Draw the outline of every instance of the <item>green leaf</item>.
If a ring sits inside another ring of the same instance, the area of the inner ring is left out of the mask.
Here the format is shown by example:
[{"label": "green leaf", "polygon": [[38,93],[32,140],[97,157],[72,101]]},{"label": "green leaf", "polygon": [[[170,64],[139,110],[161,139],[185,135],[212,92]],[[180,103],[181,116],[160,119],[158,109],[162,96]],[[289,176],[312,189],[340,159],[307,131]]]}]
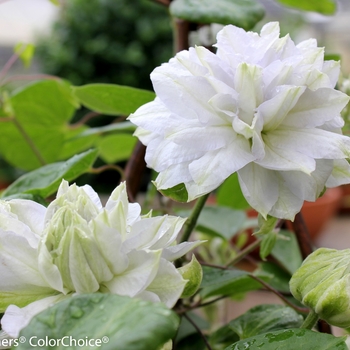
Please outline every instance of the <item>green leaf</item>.
[{"label": "green leaf", "polygon": [[14,182],[2,193],[2,197],[8,197],[20,193],[27,193],[40,196],[45,198],[57,191],[62,179],[69,181],[73,180],[89,170],[97,157],[97,150],[90,150],[83,153],[76,155],[65,162],[59,162],[50,164],[38,169],[37,169],[22,176]]},{"label": "green leaf", "polygon": [[96,144],[100,137],[96,132],[96,134],[92,133],[91,134],[87,133],[85,136],[81,136],[86,133],[85,132],[91,130],[87,126],[83,125],[78,128],[68,129],[65,134],[65,139],[62,145],[59,156],[58,155],[58,160],[65,160],[72,157],[76,154],[83,152],[91,148],[94,148]]},{"label": "green leaf", "polygon": [[[32,343],[42,339],[61,339],[65,336],[68,343],[70,338],[78,340],[93,339],[93,346],[70,346],[69,349],[90,349],[113,350],[117,349],[130,350],[142,350],[157,349],[174,336],[179,325],[179,317],[161,303],[154,303],[112,294],[94,294],[78,295],[58,303],[34,317],[29,324],[19,333],[28,340],[15,348],[21,350],[34,349],[29,340],[32,336]],[[50,349],[67,349],[64,343],[54,346],[50,346]],[[95,342],[100,339],[99,345]]]},{"label": "green leaf", "polygon": [[284,5],[306,11],[311,11],[320,13],[326,15],[331,15],[335,14],[337,6],[336,5],[336,1],[332,0],[309,0],[305,1],[295,0],[276,0],[279,2]]},{"label": "green leaf", "polygon": [[72,87],[72,90],[75,95],[85,107],[103,114],[112,115],[122,115],[127,116],[132,113],[138,108],[144,104],[151,101],[155,98],[155,94],[150,91],[124,86],[109,84],[90,84],[78,87]]},{"label": "green leaf", "polygon": [[75,110],[75,103],[73,98],[70,94],[70,87],[68,83],[61,81],[46,80],[33,83],[18,90],[13,93],[8,102],[11,106],[12,114],[8,121],[1,123],[0,134],[0,153],[11,165],[26,170],[32,170],[46,163],[50,163],[57,160],[65,137],[67,121],[71,119]]},{"label": "green leaf", "polygon": [[137,138],[129,134],[119,134],[115,135],[109,135],[102,138],[100,140],[97,144],[99,151],[100,157],[107,163],[113,163],[126,160],[130,157],[137,142]]},{"label": "green leaf", "polygon": [[[253,290],[257,290],[261,288],[261,284],[250,277],[248,272],[236,269],[226,270],[214,268],[203,266],[203,278],[201,286],[202,289],[200,293],[203,298],[219,295],[229,295],[231,296],[247,292]],[[259,277],[265,280],[269,279],[270,276],[265,275]]]},{"label": "green leaf", "polygon": [[220,237],[226,240],[230,240],[233,236],[244,228],[247,220],[245,212],[231,209],[232,208],[221,206],[215,206],[211,207],[204,207],[198,219],[196,229],[201,232]]},{"label": "green leaf", "polygon": [[14,50],[15,53],[18,54],[23,63],[25,67],[29,67],[31,64],[32,59],[34,54],[35,48],[36,47],[32,44],[29,44],[19,43],[15,45]]},{"label": "green leaf", "polygon": [[57,6],[61,4],[60,3],[59,0],[49,0],[50,2]]},{"label": "green leaf", "polygon": [[250,309],[244,314],[230,322],[229,326],[233,331],[239,335],[240,339],[248,338],[260,334],[272,331],[283,330],[281,329],[297,328],[301,326],[303,322],[303,317],[294,310],[292,308],[281,305],[265,304],[267,305],[259,305]]},{"label": "green leaf", "polygon": [[295,236],[292,232],[281,230],[278,234],[284,236],[289,240],[279,239],[277,240],[271,254],[283,267],[287,271],[292,275],[300,266],[303,260],[298,243]]},{"label": "green leaf", "polygon": [[298,349],[317,350],[331,350],[335,349],[340,350],[348,350],[345,341],[345,337],[337,337],[328,334],[320,333],[305,329],[290,329],[288,330],[282,330],[274,332],[270,332],[245,339],[229,346],[226,350],[241,350],[245,349],[254,350],[294,350]]},{"label": "green leaf", "polygon": [[106,133],[128,133],[126,132],[132,133],[136,130],[136,126],[130,122],[129,121],[125,121],[121,123],[115,123],[99,127],[89,128],[86,129],[79,135],[76,137],[84,137],[92,135],[102,135]]},{"label": "green leaf", "polygon": [[185,287],[181,296],[181,298],[186,298],[190,297],[196,293],[201,284],[201,283],[203,276],[202,266],[201,265],[196,258],[194,254],[193,253],[191,261],[187,264],[179,268],[178,269],[178,270],[184,279],[188,281],[185,286]]},{"label": "green leaf", "polygon": [[246,200],[241,190],[239,182],[237,173],[234,173],[224,181],[224,182],[219,188],[217,194],[217,203],[221,205],[230,207],[234,209],[247,209],[251,207]]},{"label": "green leaf", "polygon": [[190,21],[192,22],[204,24],[217,23],[226,25],[228,24],[232,24],[245,29],[248,30],[254,27],[263,17],[265,12],[264,7],[254,0],[218,0],[214,1],[210,0],[175,0],[171,2],[170,8],[170,12],[172,16]]},{"label": "green leaf", "polygon": [[269,285],[278,290],[285,293],[290,293],[289,283],[290,277],[291,279],[291,274],[287,272],[282,268],[275,263],[271,262],[262,262],[259,266],[259,270],[257,270],[261,273],[269,274],[269,275],[273,276],[269,282]]},{"label": "green leaf", "polygon": [[[16,199],[20,199],[31,200],[36,202],[45,206],[49,205],[48,204],[43,197],[36,195],[24,193],[18,193],[8,196],[6,196],[6,200]],[[1,195],[0,198],[2,197]]]},{"label": "green leaf", "polygon": [[271,252],[274,247],[277,240],[277,233],[275,232],[271,232],[266,234],[265,234],[262,239],[260,246],[260,258],[263,260],[267,259],[266,258]]},{"label": "green leaf", "polygon": [[184,184],[182,183],[181,183],[169,189],[161,190],[160,191],[163,195],[170,198],[175,201],[180,202],[187,202],[188,198],[188,193],[186,188]]}]

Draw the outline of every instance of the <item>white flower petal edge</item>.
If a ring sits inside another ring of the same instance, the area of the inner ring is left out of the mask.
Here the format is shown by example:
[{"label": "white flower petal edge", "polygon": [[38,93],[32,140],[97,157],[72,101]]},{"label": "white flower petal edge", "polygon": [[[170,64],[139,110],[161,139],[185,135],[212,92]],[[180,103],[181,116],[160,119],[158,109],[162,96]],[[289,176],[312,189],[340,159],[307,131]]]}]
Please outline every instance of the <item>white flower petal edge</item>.
[{"label": "white flower petal edge", "polygon": [[32,303],[25,307],[21,308],[14,305],[10,305],[7,309],[1,321],[2,330],[10,336],[14,338],[18,338],[20,330],[29,324],[30,320],[37,314],[51,306],[56,303],[70,297],[70,296],[59,295],[53,296],[41,299]]},{"label": "white flower petal edge", "polygon": [[187,253],[202,242],[183,242],[177,246],[176,239],[186,219],[167,215],[161,217],[141,216],[141,207],[137,204],[128,202],[126,187],[125,183],[120,184],[112,193],[104,208],[97,195],[90,186],[80,187],[74,184],[70,186],[64,179],[58,190],[57,198],[46,208],[29,200],[20,200],[0,201],[0,312],[5,312],[1,322],[4,331],[8,336],[17,337],[21,329],[26,326],[33,316],[53,304],[76,294],[98,292],[113,293],[164,303],[170,307],[174,306],[177,300],[181,295],[186,282],[171,262]]},{"label": "white flower petal edge", "polygon": [[[148,165],[159,173],[155,183],[159,190],[169,189],[183,182],[186,187],[189,201],[216,189],[234,172],[238,172],[243,193],[250,204],[265,217],[271,215],[281,218],[293,219],[305,200],[315,200],[325,185],[333,187],[350,181],[350,174],[344,160],[350,156],[350,138],[341,135],[340,129],[343,124],[340,113],[350,99],[347,95],[334,89],[340,70],[339,62],[324,61],[324,49],[318,47],[315,39],[304,41],[296,45],[288,35],[280,38],[279,23],[273,22],[265,25],[259,34],[245,31],[231,25],[225,27],[217,34],[216,55],[201,46],[180,52],[168,62],[155,69],[150,76],[157,96],[155,100],[139,108],[129,119],[138,127],[135,134],[147,147],[145,159]],[[297,187],[292,175],[301,180]]]}]

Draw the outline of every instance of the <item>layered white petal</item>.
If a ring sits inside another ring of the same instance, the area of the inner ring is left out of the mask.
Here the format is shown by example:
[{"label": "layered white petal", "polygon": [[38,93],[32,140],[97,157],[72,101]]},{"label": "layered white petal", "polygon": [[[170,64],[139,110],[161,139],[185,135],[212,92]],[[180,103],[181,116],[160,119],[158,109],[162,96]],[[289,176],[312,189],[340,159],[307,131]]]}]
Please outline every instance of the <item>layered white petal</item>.
[{"label": "layered white petal", "polygon": [[25,305],[34,300],[36,300],[55,293],[55,292],[43,277],[39,270],[37,256],[37,250],[31,246],[25,238],[20,235],[13,232],[5,232],[0,230],[0,312],[4,310],[4,307],[10,303],[16,302],[20,305]]},{"label": "layered white petal", "polygon": [[160,263],[161,251],[148,252],[142,251],[133,251],[128,254],[129,262],[128,268],[121,274],[115,276],[112,280],[105,283],[104,284],[111,293],[133,297],[142,292],[146,289],[155,277],[159,268]]},{"label": "layered white petal", "polygon": [[70,297],[70,296],[59,295],[52,296],[41,299],[30,304],[25,307],[21,308],[14,305],[11,305],[7,308],[5,313],[1,320],[1,326],[3,330],[9,335],[14,338],[18,338],[20,330],[28,325],[31,319],[37,314],[58,302]]},{"label": "layered white petal", "polygon": [[173,264],[164,259],[161,259],[159,268],[157,274],[150,285],[147,288],[146,292],[151,292],[155,294],[159,297],[160,301],[170,308],[172,308],[180,297],[182,293],[187,282],[187,280],[184,280]]}]

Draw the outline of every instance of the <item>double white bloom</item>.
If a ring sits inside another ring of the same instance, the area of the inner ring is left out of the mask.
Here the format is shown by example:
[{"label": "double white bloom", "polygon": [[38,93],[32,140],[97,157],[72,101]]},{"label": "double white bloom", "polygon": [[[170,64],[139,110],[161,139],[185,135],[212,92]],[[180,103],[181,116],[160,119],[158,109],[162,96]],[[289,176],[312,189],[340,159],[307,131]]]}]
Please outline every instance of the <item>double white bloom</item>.
[{"label": "double white bloom", "polygon": [[198,242],[176,244],[175,240],[185,220],[178,217],[168,216],[156,217],[140,217],[140,206],[136,204],[129,204],[124,183],[116,188],[103,208],[97,195],[90,186],[79,187],[75,185],[69,187],[67,182],[63,181],[58,191],[57,198],[47,208],[29,200],[0,201],[0,312],[6,311],[1,321],[2,329],[10,336],[17,337],[20,330],[27,325],[32,317],[52,304],[78,293],[107,292],[164,303],[171,308],[180,297],[187,282],[171,262],[194,248]]},{"label": "double white bloom", "polygon": [[324,61],[324,49],[318,47],[315,39],[305,40],[297,45],[287,36],[279,38],[279,23],[269,23],[263,27],[260,34],[245,31],[233,26],[226,26],[217,36],[217,54],[212,53],[203,47],[196,47],[179,53],[167,63],[155,69],[150,76],[157,96],[155,100],[139,108],[129,119],[138,126],[136,134],[147,147],[146,158],[147,165],[159,173],[156,183],[158,189],[168,189],[184,182],[188,193],[188,199],[192,200],[215,189],[234,172],[238,172],[241,188],[248,202],[264,216],[269,215],[280,218],[293,219],[305,200],[314,202],[326,186],[333,187],[350,181],[350,169],[346,159],[350,154],[350,139],[340,134],[343,121],[339,114],[349,100],[347,95],[334,89],[339,73],[339,63],[334,61]]}]

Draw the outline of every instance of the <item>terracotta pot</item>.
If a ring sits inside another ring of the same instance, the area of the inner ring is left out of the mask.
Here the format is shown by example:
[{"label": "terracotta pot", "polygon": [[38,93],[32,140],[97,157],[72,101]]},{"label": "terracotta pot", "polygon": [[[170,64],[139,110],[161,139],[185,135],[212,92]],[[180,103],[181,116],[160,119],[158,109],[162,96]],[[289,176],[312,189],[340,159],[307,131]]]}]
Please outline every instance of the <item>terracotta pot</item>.
[{"label": "terracotta pot", "polygon": [[339,187],[327,189],[323,196],[318,199],[314,202],[304,202],[301,212],[303,216],[305,223],[312,238],[316,237],[320,232],[326,223],[337,214],[341,203],[342,193],[342,189]]}]

